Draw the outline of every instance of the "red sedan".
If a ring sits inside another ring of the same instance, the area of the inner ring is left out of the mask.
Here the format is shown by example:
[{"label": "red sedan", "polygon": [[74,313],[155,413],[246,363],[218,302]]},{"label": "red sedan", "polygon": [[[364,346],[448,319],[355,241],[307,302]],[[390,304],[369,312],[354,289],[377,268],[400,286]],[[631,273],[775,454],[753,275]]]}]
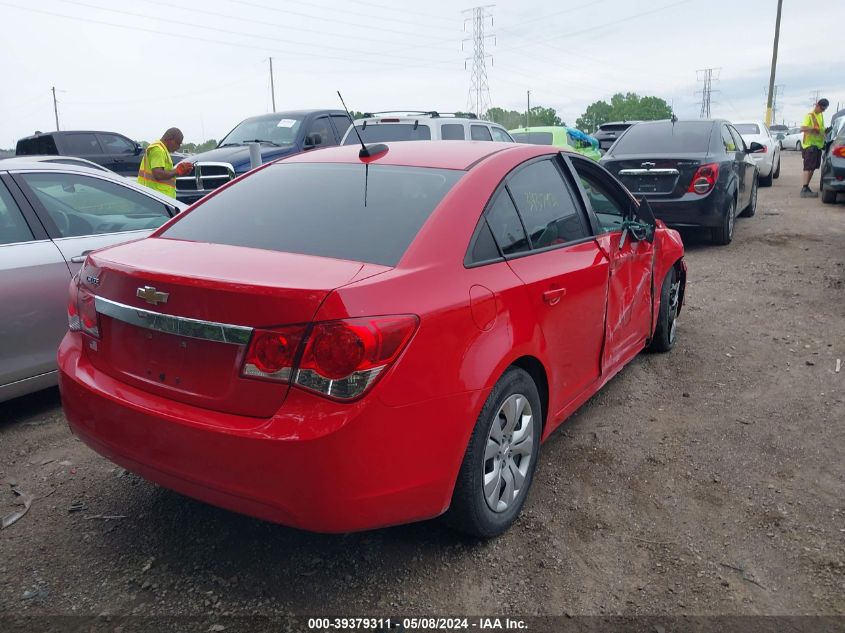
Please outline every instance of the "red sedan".
[{"label": "red sedan", "polygon": [[346,532],[421,520],[444,514],[458,528],[486,538],[503,532],[517,519],[532,481],[541,441],[644,348],[666,351],[673,347],[686,276],[681,238],[652,217],[646,203],[638,204],[610,174],[589,159],[543,146],[490,143],[394,143],[371,156],[351,145],[303,154],[256,169],[204,199],[145,239],[92,253],[69,289],[69,330],[58,352],[63,405],[72,430],[93,449],[120,465],[166,487],[230,510],[313,531]]}]

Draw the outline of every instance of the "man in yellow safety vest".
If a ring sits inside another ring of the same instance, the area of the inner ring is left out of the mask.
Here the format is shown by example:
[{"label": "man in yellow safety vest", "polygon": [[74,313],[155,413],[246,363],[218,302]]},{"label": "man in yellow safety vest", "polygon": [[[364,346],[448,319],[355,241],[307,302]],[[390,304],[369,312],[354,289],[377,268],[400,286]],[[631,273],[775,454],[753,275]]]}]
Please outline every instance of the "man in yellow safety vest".
[{"label": "man in yellow safety vest", "polygon": [[818,198],[818,192],[810,190],[809,185],[814,171],[820,168],[822,151],[824,147],[825,126],[824,121],[824,112],[829,105],[829,101],[825,97],[817,101],[813,110],[805,116],[800,129],[804,133],[802,141],[803,173],[803,186],[800,192],[800,198]]},{"label": "man in yellow safety vest", "polygon": [[159,140],[147,146],[139,168],[137,183],[151,188],[171,197],[176,197],[176,176],[188,175],[193,166],[190,162],[182,161],[174,169],[170,153],[179,150],[183,141],[183,133],[177,128],[169,128]]}]

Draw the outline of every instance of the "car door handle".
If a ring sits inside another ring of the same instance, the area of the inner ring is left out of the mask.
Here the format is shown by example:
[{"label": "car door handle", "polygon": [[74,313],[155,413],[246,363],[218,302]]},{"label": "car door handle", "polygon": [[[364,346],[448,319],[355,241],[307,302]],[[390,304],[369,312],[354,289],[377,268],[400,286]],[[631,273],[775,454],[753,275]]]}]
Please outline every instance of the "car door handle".
[{"label": "car door handle", "polygon": [[543,292],[543,300],[552,307],[558,304],[563,296],[565,296],[566,292],[566,288],[554,288]]},{"label": "car door handle", "polygon": [[85,259],[86,259],[87,255],[93,251],[93,249],[84,251],[79,255],[71,257],[71,263],[84,263]]}]

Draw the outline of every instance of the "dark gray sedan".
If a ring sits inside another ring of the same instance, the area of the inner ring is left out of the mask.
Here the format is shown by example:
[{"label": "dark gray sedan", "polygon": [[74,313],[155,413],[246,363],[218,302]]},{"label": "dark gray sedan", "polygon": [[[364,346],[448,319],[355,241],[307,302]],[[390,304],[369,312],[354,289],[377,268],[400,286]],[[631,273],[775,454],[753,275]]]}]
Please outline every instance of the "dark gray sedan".
[{"label": "dark gray sedan", "polygon": [[0,312],[0,402],[56,384],[55,358],[58,344],[67,328],[67,303],[70,278],[79,270],[88,252],[107,246],[144,237],[183,209],[185,205],[103,169],[22,158],[0,159],[0,287],[3,293]]},{"label": "dark gray sedan", "polygon": [[641,122],[627,129],[600,162],[634,194],[648,199],[655,216],[673,228],[700,227],[710,229],[714,244],[726,245],[733,240],[735,219],[738,215],[747,217],[754,216],[757,199],[758,173],[752,154],[763,151],[764,147],[755,141],[747,145],[739,133],[727,120],[702,120],[682,121],[674,120]]}]

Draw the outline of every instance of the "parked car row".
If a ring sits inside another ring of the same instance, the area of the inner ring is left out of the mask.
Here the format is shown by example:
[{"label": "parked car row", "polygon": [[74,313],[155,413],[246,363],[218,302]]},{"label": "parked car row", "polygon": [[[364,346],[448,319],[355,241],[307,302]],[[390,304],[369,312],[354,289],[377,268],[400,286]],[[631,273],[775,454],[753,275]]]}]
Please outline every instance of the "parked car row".
[{"label": "parked car row", "polygon": [[[64,410],[74,432],[96,451],[154,482],[219,506],[304,529],[332,532],[367,529],[444,515],[454,527],[483,538],[500,534],[516,521],[531,486],[541,443],[575,410],[643,350],[666,352],[674,347],[686,283],[683,242],[673,227],[707,227],[719,245],[732,241],[735,217],[755,213],[759,172],[770,154],[769,179],[779,171],[779,153],[721,120],[627,123],[599,163],[564,145],[524,143],[495,123],[431,112],[371,114],[353,123],[344,111],[308,110],[253,117],[242,122],[210,152],[194,157],[194,173],[176,180],[178,199],[195,201],[183,214],[181,204],[91,167],[56,164],[57,157],[0,164],[4,209],[0,249],[23,297],[3,322],[15,325],[22,346],[33,309],[44,314],[36,326],[53,333],[57,311],[10,262],[24,261],[11,250],[30,244],[57,255],[65,276],[50,292],[67,304],[67,330],[57,355]],[[36,372],[0,387],[0,399],[56,380],[50,357],[57,339],[46,336]],[[259,144],[263,166],[250,170],[250,143]],[[10,365],[39,354],[20,350]]]}]

